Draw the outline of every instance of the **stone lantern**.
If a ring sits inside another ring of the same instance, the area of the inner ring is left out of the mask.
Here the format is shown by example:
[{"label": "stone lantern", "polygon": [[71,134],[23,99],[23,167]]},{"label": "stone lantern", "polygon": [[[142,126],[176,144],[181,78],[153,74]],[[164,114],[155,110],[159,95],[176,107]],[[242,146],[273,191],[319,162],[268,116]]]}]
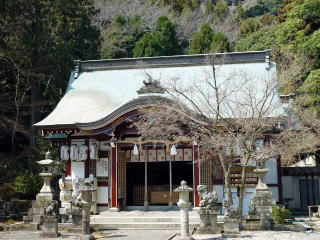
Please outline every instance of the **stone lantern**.
[{"label": "stone lantern", "polygon": [[56,171],[55,167],[58,162],[51,159],[51,153],[48,151],[45,156],[44,160],[37,161],[38,164],[42,166],[42,172],[38,175],[43,178],[44,183],[41,189],[39,194],[36,195],[37,202],[46,201],[52,201],[54,198],[54,191],[51,185],[51,181],[53,177],[57,174]]},{"label": "stone lantern", "polygon": [[191,203],[189,200],[189,192],[193,191],[193,189],[188,186],[186,181],[181,181],[181,185],[173,191],[180,193],[179,194],[179,200],[177,204],[180,209],[180,214],[181,228],[180,239],[187,240],[189,240],[194,239],[190,236],[189,231],[189,214],[188,212],[191,205]]},{"label": "stone lantern", "polygon": [[86,181],[82,184],[84,185],[79,189],[80,193],[75,200],[73,204],[73,206],[77,208],[82,209],[82,226],[81,231],[82,235],[78,238],[84,240],[91,240],[95,239],[94,236],[90,235],[90,211],[92,199],[92,193],[94,190],[90,185],[90,181]]},{"label": "stone lantern", "polygon": [[261,228],[264,229],[270,229],[271,227],[270,221],[272,218],[272,208],[276,203],[275,199],[272,197],[272,193],[269,188],[266,184],[262,182],[263,177],[264,177],[269,170],[269,169],[266,168],[260,169],[259,168],[254,170],[254,171],[259,179],[254,193],[249,206],[249,213],[248,218],[254,219],[260,219],[261,223]]}]

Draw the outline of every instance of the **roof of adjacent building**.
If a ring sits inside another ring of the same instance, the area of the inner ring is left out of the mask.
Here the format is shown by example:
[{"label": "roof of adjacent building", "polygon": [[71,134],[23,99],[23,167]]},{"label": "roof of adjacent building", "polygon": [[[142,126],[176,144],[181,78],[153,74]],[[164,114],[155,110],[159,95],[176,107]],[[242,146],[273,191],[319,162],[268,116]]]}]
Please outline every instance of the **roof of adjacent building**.
[{"label": "roof of adjacent building", "polygon": [[[239,82],[237,75],[241,75],[241,73],[251,74],[254,79],[254,84],[250,87],[255,90],[257,96],[263,95],[263,89],[263,78],[273,78],[275,75],[275,64],[269,61],[269,50],[264,51],[244,52],[239,53],[207,54],[139,58],[102,60],[76,61],[76,69],[71,74],[67,89],[65,94],[56,107],[45,119],[34,125],[41,128],[75,127],[85,129],[89,129],[93,127],[98,128],[111,122],[121,115],[134,109],[147,105],[149,95],[139,95],[136,91],[143,87],[147,76],[152,76],[152,78],[164,82],[177,78],[182,79],[182,84],[188,84],[196,82],[205,77],[205,73],[209,71],[211,67],[208,63],[208,58],[214,59],[214,62],[220,66],[217,70],[220,79],[227,79],[229,74],[235,74],[234,82]],[[278,95],[270,100],[276,104],[280,104],[280,97]],[[151,97],[158,98],[163,98],[168,96],[161,94],[151,94]],[[283,114],[283,108],[275,112],[271,117]],[[237,101],[243,96],[236,94],[232,97]],[[231,87],[235,83],[229,82]]]}]

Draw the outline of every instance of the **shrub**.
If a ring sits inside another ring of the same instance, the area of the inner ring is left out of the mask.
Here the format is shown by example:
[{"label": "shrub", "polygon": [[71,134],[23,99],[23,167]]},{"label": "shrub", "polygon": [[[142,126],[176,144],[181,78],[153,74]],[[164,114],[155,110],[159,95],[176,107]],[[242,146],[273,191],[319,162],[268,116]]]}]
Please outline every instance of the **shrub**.
[{"label": "shrub", "polygon": [[241,23],[240,28],[240,35],[244,37],[248,36],[251,33],[256,32],[259,28],[260,26],[258,21],[254,18],[248,18]]},{"label": "shrub", "polygon": [[26,173],[26,174],[19,176],[15,179],[14,184],[14,188],[19,198],[26,199],[33,199],[35,196],[40,190],[43,183],[41,178],[38,175]]},{"label": "shrub", "polygon": [[283,207],[273,206],[272,211],[272,213],[274,221],[278,224],[282,224],[284,223],[284,219],[285,219],[291,216],[291,212],[287,209]]},{"label": "shrub", "polygon": [[10,201],[12,197],[16,194],[16,192],[12,184],[10,183],[5,183],[1,186],[0,187],[0,199],[6,201]]},{"label": "shrub", "polygon": [[214,11],[217,16],[220,20],[222,20],[227,16],[229,12],[229,8],[228,7],[224,2],[224,1],[221,0],[217,2],[214,8]]}]

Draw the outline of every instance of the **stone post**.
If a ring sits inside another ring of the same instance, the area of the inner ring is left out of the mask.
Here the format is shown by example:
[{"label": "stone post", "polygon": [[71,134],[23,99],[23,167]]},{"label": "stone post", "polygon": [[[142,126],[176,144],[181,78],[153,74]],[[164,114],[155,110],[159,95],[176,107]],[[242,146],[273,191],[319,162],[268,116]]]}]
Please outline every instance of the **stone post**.
[{"label": "stone post", "polygon": [[92,199],[92,192],[95,190],[90,186],[90,182],[89,181],[85,181],[83,186],[80,188],[81,196],[81,202],[80,204],[82,208],[82,234],[81,239],[91,240],[96,239],[91,235],[90,234],[90,211]]},{"label": "stone post", "polygon": [[56,238],[60,236],[60,233],[58,233],[58,222],[56,216],[57,211],[57,207],[58,205],[56,201],[52,201],[54,202],[49,203],[47,207],[45,209],[45,214],[43,218],[43,223],[41,227],[40,239],[41,238]]},{"label": "stone post", "polygon": [[188,212],[191,205],[190,201],[189,200],[189,192],[193,190],[192,188],[188,187],[186,181],[181,181],[181,186],[175,189],[174,191],[179,193],[179,200],[177,204],[180,209],[180,213],[181,229],[180,238],[178,239],[185,240],[189,240],[194,239],[190,236],[189,229],[189,214]]}]

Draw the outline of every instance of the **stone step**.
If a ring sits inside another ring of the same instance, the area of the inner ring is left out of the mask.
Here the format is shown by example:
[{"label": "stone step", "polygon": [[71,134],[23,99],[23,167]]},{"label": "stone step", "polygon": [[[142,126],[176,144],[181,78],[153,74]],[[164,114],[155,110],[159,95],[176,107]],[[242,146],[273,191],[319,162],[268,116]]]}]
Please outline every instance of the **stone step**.
[{"label": "stone step", "polygon": [[[154,222],[148,223],[144,222],[140,223],[128,222],[126,223],[117,223],[99,224],[91,223],[91,227],[92,227],[97,230],[116,229],[180,229],[180,223],[168,222]],[[191,229],[199,226],[199,224],[197,223],[190,223],[189,226]]]},{"label": "stone step", "polygon": [[[180,218],[179,216],[175,217],[152,217],[134,216],[112,217],[114,216],[109,217],[105,216],[91,216],[91,223],[103,224],[116,223],[130,223],[135,222],[144,223],[142,222],[149,223],[154,223],[169,222],[178,223],[180,222]],[[190,222],[196,222],[196,223],[200,222],[200,220],[198,216],[193,216],[189,217]]]}]

